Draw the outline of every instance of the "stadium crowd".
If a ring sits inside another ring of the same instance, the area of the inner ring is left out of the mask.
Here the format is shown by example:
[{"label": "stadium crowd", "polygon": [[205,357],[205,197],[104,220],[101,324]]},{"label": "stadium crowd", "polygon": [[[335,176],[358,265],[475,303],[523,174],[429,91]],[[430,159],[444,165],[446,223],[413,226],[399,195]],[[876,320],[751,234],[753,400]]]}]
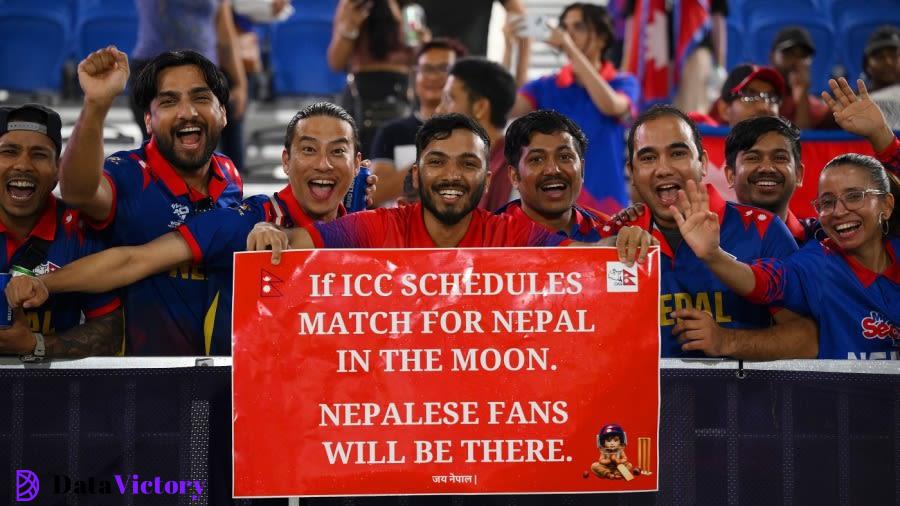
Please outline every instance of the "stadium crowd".
[{"label": "stadium crowd", "polygon": [[[272,195],[243,195],[242,166],[216,151],[225,129],[243,114],[247,91],[246,76],[235,77],[236,58],[217,60],[188,43],[142,57],[138,68],[116,47],[99,48],[77,64],[84,105],[64,150],[60,114],[41,104],[0,107],[0,225],[6,245],[3,269],[13,273],[5,292],[13,314],[11,327],[0,329],[0,353],[29,360],[96,355],[228,355],[231,351],[232,256],[235,251],[272,249],[275,263],[286,248],[486,247],[616,245],[624,262],[645,261],[649,245],[661,250],[660,326],[663,358],[724,357],[751,360],[798,358],[900,359],[900,210],[900,144],[892,129],[890,88],[900,87],[900,29],[883,27],[871,35],[862,59],[870,82],[886,100],[875,101],[864,80],[831,79],[820,97],[810,95],[810,63],[816,48],[805,29],[789,26],[773,39],[770,67],[747,62],[728,71],[709,110],[687,110],[645,100],[646,83],[618,67],[612,50],[622,45],[609,10],[593,3],[568,4],[542,38],[568,60],[558,72],[530,81],[447,36],[433,36],[427,26],[405,25],[406,2],[398,0],[339,0],[327,63],[353,73],[342,103],[316,102],[297,111],[286,127],[281,162],[289,184]],[[803,166],[800,128],[837,128],[867,140],[875,156],[844,152],[820,168]],[[140,148],[104,156],[103,127],[115,99],[127,90],[148,138]],[[710,160],[697,123],[726,126],[724,180],[711,185]],[[517,65],[527,65],[531,45],[520,1],[508,0],[507,49],[517,49]],[[371,166],[376,175],[367,181],[371,209],[348,214],[342,202],[361,166]],[[788,203],[803,184],[818,186],[814,216],[797,216]],[[803,177],[813,168],[819,180]]]}]

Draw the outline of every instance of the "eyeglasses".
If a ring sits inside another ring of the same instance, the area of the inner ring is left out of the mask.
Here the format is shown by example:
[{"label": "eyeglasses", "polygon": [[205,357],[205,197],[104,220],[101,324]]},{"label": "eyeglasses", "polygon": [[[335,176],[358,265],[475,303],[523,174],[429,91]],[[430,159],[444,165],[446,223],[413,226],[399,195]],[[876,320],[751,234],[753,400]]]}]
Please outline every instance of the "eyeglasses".
[{"label": "eyeglasses", "polygon": [[429,64],[425,64],[414,67],[415,72],[425,75],[446,75],[449,73],[450,65],[448,64],[433,65]]},{"label": "eyeglasses", "polygon": [[753,103],[763,101],[768,104],[777,105],[782,102],[782,97],[776,94],[764,92],[758,93],[750,93],[740,92],[736,95],[738,99],[745,103]]},{"label": "eyeglasses", "polygon": [[853,211],[861,208],[867,195],[883,195],[888,192],[872,189],[867,189],[863,190],[857,190],[849,191],[837,196],[831,195],[822,196],[812,201],[812,205],[820,215],[827,215],[833,213],[839,200],[842,203],[847,211]]}]

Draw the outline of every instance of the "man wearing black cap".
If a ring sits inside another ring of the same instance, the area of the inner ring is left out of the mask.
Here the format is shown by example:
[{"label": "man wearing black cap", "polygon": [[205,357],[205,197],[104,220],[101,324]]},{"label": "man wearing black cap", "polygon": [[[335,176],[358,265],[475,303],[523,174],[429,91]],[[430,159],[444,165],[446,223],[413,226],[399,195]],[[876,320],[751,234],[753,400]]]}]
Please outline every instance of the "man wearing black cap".
[{"label": "man wearing black cap", "polygon": [[779,71],[787,84],[787,90],[780,111],[781,116],[792,121],[800,129],[818,128],[836,128],[827,106],[815,96],[809,93],[811,81],[810,72],[815,49],[812,38],[807,30],[798,26],[792,26],[784,29],[777,34],[774,40],[770,54],[770,61],[773,67]]},{"label": "man wearing black cap", "polygon": [[[55,111],[36,104],[28,104],[18,107],[0,107],[0,201],[0,251],[0,270],[7,272],[43,274],[53,271],[79,258],[103,249],[105,245],[85,230],[79,212],[58,201],[51,193],[57,183],[58,162],[61,151],[61,119]],[[21,355],[23,360],[34,361],[47,357],[73,357],[113,354],[121,347],[123,322],[119,299],[110,294],[88,296],[83,294],[67,294],[52,297],[39,307],[13,313],[12,326],[0,329],[0,355]],[[87,322],[79,325],[83,314]]]},{"label": "man wearing black cap", "polygon": [[892,129],[900,129],[900,29],[893,26],[884,26],[872,33],[865,46],[863,62],[863,69],[869,80],[869,88],[872,100],[882,109],[888,122]]}]

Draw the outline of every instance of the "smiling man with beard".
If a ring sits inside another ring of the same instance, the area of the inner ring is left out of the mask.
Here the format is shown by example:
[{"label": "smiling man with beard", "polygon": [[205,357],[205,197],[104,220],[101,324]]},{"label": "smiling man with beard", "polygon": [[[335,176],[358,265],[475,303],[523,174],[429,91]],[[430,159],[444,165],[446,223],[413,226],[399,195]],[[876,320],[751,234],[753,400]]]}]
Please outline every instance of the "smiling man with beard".
[{"label": "smiling man with beard", "polygon": [[[213,63],[192,50],[161,53],[143,68],[132,90],[135,102],[144,110],[144,122],[152,138],[138,150],[116,153],[103,161],[103,123],[114,100],[125,88],[129,73],[127,56],[113,47],[95,51],[78,65],[78,76],[85,96],[82,112],[73,131],[60,167],[60,184],[63,200],[80,210],[95,228],[107,230],[115,245],[141,245],[177,228],[191,217],[209,210],[239,204],[242,197],[242,182],[233,164],[227,157],[213,153],[227,121],[224,105],[228,102],[229,90],[224,76]],[[209,288],[205,272],[188,262],[168,272],[149,277],[125,289],[126,334],[126,355],[202,355],[209,352],[209,329],[203,325],[209,309]]]},{"label": "smiling man with beard", "polygon": [[[40,274],[53,271],[79,258],[103,249],[105,244],[84,228],[79,212],[58,201],[51,193],[57,182],[58,159],[61,148],[61,119],[55,111],[36,104],[28,104],[20,107],[0,107],[0,181],[0,240],[4,245],[0,249],[0,268],[3,272],[12,271],[14,266]],[[22,355],[24,360],[37,360],[44,357],[76,357],[114,354],[121,343],[122,314],[118,298],[111,294],[89,296],[76,293],[56,296],[25,312],[16,310],[11,326],[0,329],[0,355],[11,354]],[[86,319],[85,324],[79,324],[83,314]]]},{"label": "smiling man with beard", "polygon": [[[639,116],[631,127],[627,140],[628,165],[636,191],[651,211],[628,223],[650,231],[660,242],[661,254],[660,324],[662,357],[728,356],[750,360],[767,360],[783,358],[814,358],[817,353],[816,327],[813,322],[787,310],[752,304],[743,299],[718,280],[684,242],[678,230],[673,210],[689,180],[701,184],[708,162],[697,127],[685,113],[671,106],[662,105],[653,107]],[[784,223],[776,216],[764,210],[724,201],[712,186],[708,186],[709,207],[717,216],[721,229],[721,247],[741,261],[750,262],[758,258],[783,258],[796,250],[797,246]]]},{"label": "smiling man with beard", "polygon": [[550,110],[539,110],[528,113],[512,122],[506,132],[505,154],[508,167],[508,176],[521,198],[504,206],[498,213],[523,216],[540,224],[552,231],[561,232],[575,240],[586,242],[594,242],[607,235],[603,228],[610,217],[601,212],[579,206],[575,203],[581,192],[584,178],[585,164],[584,155],[588,141],[580,128],[571,120],[558,112]]}]

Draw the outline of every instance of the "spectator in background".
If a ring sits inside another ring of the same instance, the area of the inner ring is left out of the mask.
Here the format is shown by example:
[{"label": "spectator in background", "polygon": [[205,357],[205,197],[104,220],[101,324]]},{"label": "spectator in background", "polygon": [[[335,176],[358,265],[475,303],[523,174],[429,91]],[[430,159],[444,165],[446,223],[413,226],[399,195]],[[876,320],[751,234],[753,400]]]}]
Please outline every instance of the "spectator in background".
[{"label": "spectator in background", "polygon": [[[57,184],[59,158],[62,145],[60,116],[54,110],[35,104],[28,104],[18,107],[0,107],[0,177],[4,181],[0,191],[0,266],[3,272],[14,272],[16,266],[38,275],[54,271],[80,258],[104,249],[106,245],[84,225],[81,214],[55,198],[51,192]],[[121,348],[123,319],[119,299],[112,294],[88,295],[82,294],[59,295],[25,311],[14,309],[10,327],[0,329],[0,355],[20,355],[24,361],[37,361],[47,357],[81,357],[93,355],[114,355]],[[80,324],[83,314],[86,320]]]},{"label": "spectator in background", "polygon": [[[437,37],[452,37],[460,41],[467,49],[469,54],[476,56],[485,56],[487,52],[487,43],[491,16],[494,0],[414,0],[424,8],[427,23],[433,35]],[[522,0],[498,0],[505,8],[508,18],[514,15],[525,15],[526,11]]]},{"label": "spectator in background", "polygon": [[[241,61],[237,33],[229,0],[143,0],[136,2],[138,13],[138,28],[137,43],[132,53],[131,76],[135,80],[149,60],[164,52],[185,49],[195,50],[221,69],[228,80],[230,100],[225,104],[228,123],[221,135],[221,151],[229,157],[240,170],[244,167],[243,118],[248,98],[248,87],[246,74]],[[148,141],[152,133],[145,129],[144,116],[147,111],[141,109],[141,105],[131,101],[132,112],[144,135],[144,141]],[[132,88],[136,85],[132,80],[128,86]]]},{"label": "spectator in background", "polygon": [[537,109],[553,109],[572,119],[584,132],[588,139],[588,147],[584,165],[591,168],[585,175],[585,191],[579,201],[602,212],[613,213],[628,203],[628,193],[625,181],[623,140],[627,123],[631,120],[638,98],[638,83],[633,76],[619,73],[605,57],[605,52],[612,40],[612,27],[606,10],[601,6],[585,3],[572,3],[565,8],[559,18],[559,27],[553,29],[550,37],[546,42],[565,53],[569,61],[558,73],[529,82],[519,90],[512,116],[516,117]]},{"label": "spectator in background", "polygon": [[506,164],[504,156],[504,131],[509,113],[515,100],[516,88],[514,79],[508,71],[497,63],[482,58],[468,57],[456,62],[450,70],[450,75],[445,85],[438,113],[460,113],[477,121],[485,130],[490,140],[491,149],[488,161],[488,176],[489,186],[480,198],[478,207],[490,211],[496,210],[512,199],[512,186],[506,174]]},{"label": "spectator in background", "polygon": [[505,138],[505,155],[508,166],[508,177],[522,198],[509,203],[497,213],[524,216],[550,230],[563,233],[571,239],[583,242],[595,242],[605,235],[602,230],[609,217],[603,213],[578,206],[576,200],[581,192],[585,168],[584,155],[588,141],[583,133],[573,121],[558,112],[550,110],[539,110],[527,114],[513,121],[507,130]]},{"label": "spectator in background", "polygon": [[870,36],[865,47],[863,62],[863,70],[869,80],[872,100],[878,105],[884,113],[891,128],[896,130],[900,129],[900,29],[892,26],[886,26],[878,29]]},{"label": "spectator in background", "polygon": [[419,106],[410,116],[392,121],[379,128],[375,135],[370,156],[374,164],[374,171],[378,178],[378,185],[373,199],[376,206],[388,204],[403,193],[403,183],[415,158],[415,135],[422,123],[431,117],[440,103],[444,86],[448,78],[450,69],[458,58],[465,56],[466,49],[454,39],[436,38],[420,46],[417,52],[414,73],[414,87]]},{"label": "spectator in background", "polygon": [[815,96],[810,94],[812,58],[815,54],[815,47],[808,30],[798,26],[792,26],[781,30],[774,39],[770,54],[770,63],[782,76],[787,85],[787,90],[780,109],[780,114],[801,129],[822,129],[835,127],[827,106]]},{"label": "spectator in background", "polygon": [[359,128],[362,153],[366,155],[371,152],[373,138],[377,129],[389,121],[409,115],[412,109],[408,98],[409,76],[414,60],[413,48],[405,44],[401,0],[339,0],[335,13],[332,38],[327,51],[328,64],[335,71],[349,71],[348,85],[342,98],[342,106],[353,115]]},{"label": "spectator in background", "polygon": [[779,116],[780,107],[786,92],[785,82],[777,71],[769,67],[761,67],[750,64],[743,64],[734,68],[728,75],[722,87],[720,96],[713,105],[708,118],[702,115],[690,114],[693,120],[714,126],[726,125],[732,127],[746,119],[759,116]]},{"label": "spectator in background", "polygon": [[527,21],[526,15],[520,14],[508,14],[506,22],[503,27],[504,43],[504,49],[502,61],[503,66],[509,70],[515,77],[517,86],[522,86],[527,82],[531,51],[531,40],[524,32]]}]

